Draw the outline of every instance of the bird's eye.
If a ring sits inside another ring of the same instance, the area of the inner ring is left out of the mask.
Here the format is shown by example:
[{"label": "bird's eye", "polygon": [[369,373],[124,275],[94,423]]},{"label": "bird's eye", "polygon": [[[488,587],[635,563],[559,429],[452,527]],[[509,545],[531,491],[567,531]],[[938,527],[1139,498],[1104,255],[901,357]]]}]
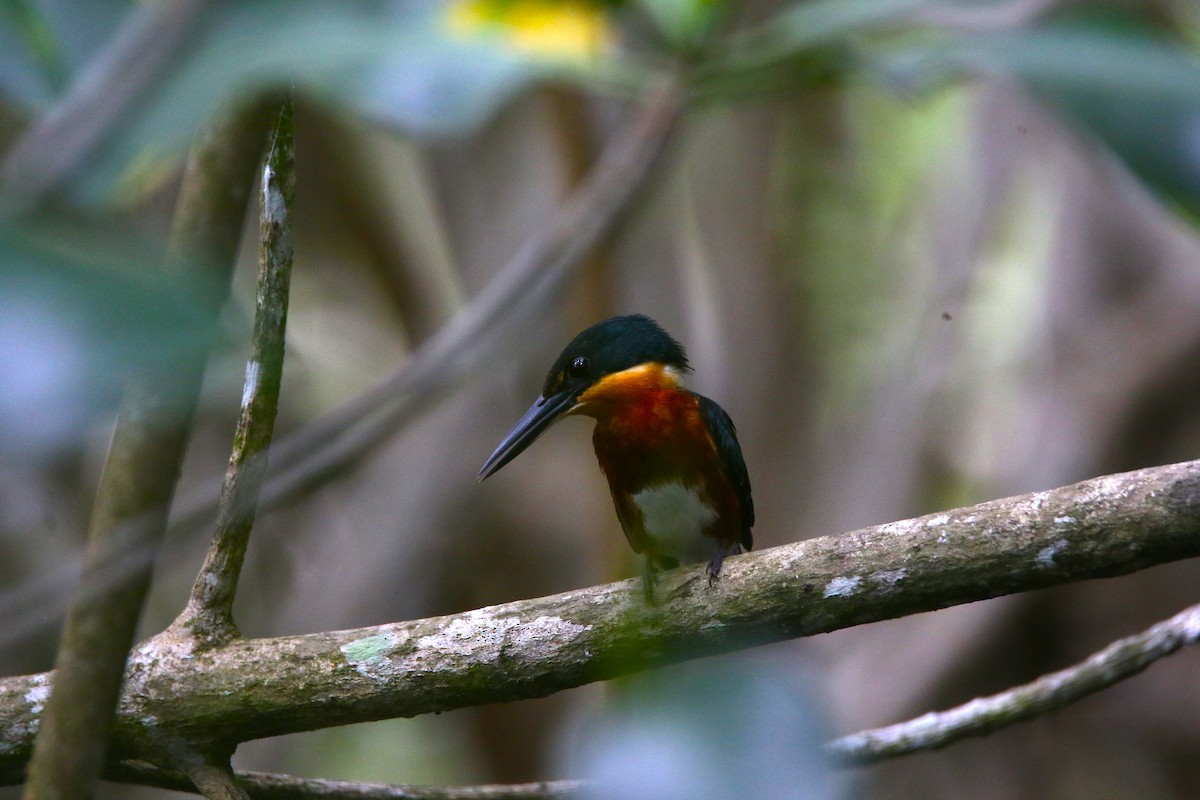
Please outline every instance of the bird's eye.
[{"label": "bird's eye", "polygon": [[568,371],[569,375],[574,378],[581,378],[587,375],[590,367],[588,359],[581,356],[573,359],[569,366]]}]

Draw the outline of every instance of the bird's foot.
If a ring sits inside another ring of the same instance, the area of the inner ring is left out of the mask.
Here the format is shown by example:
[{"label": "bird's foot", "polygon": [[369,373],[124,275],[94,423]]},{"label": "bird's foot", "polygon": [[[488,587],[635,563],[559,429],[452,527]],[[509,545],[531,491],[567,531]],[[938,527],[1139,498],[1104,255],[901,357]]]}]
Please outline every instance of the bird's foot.
[{"label": "bird's foot", "polygon": [[709,588],[713,587],[719,580],[720,573],[726,553],[724,549],[719,549],[707,566],[706,571]]},{"label": "bird's foot", "polygon": [[656,605],[654,588],[657,581],[657,572],[652,563],[647,558],[643,575],[643,580],[644,598],[647,605],[652,607]]}]

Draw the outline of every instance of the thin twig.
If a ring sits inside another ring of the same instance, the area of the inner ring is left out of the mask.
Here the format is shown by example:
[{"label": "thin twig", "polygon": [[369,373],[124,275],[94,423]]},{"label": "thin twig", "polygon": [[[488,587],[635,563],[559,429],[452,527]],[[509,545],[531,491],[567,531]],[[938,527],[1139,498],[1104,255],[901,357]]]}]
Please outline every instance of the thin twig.
[{"label": "thin twig", "polygon": [[[730,559],[715,587],[704,584],[658,607],[645,605],[638,581],[625,581],[441,617],[355,629],[257,640],[235,639],[220,647],[198,650],[168,632],[141,645],[129,659],[127,689],[114,728],[123,758],[154,758],[146,720],[162,735],[230,747],[241,741],[353,723],[446,711],[469,706],[546,696],[565,689],[679,662],[1072,581],[1126,574],[1158,563],[1200,556],[1200,460],[1098,478],[1070,486],[749,553]],[[0,679],[0,782],[19,780],[41,694],[52,676],[44,674]],[[687,583],[702,569],[697,564],[664,573],[661,580],[675,586]]]},{"label": "thin twig", "polygon": [[285,334],[293,252],[290,213],[295,187],[292,99],[286,98],[278,114],[261,182],[259,275],[251,354],[247,364],[240,417],[222,490],[214,539],[180,620],[201,641],[211,646],[237,635],[232,608],[267,464],[278,404],[285,345]]},{"label": "thin twig", "polygon": [[[272,452],[273,466],[260,500],[260,508],[274,508],[327,479],[373,447],[441,394],[508,346],[508,336],[520,321],[538,317],[536,311],[558,292],[585,254],[612,229],[623,211],[648,182],[680,115],[685,93],[678,76],[670,74],[646,90],[634,119],[615,136],[578,190],[570,196],[547,225],[539,229],[472,302],[380,384],[278,443]],[[216,487],[207,483],[179,503],[175,524],[189,528],[211,517]]]},{"label": "thin twig", "polygon": [[[158,551],[196,405],[206,359],[207,342],[200,336],[193,350],[151,371],[144,371],[131,378],[122,401],[91,518],[82,579],[69,607],[59,650],[53,687],[40,723],[25,796],[29,798],[87,798],[104,765],[110,720],[119,695],[125,664]],[[212,324],[228,290],[245,208],[240,200],[262,147],[260,117],[253,109],[241,109],[220,121],[198,140],[187,170],[169,246],[169,268],[196,273],[212,284],[214,291],[193,300]]]},{"label": "thin twig", "polygon": [[825,750],[838,761],[850,765],[863,765],[916,752],[937,749],[967,737],[986,735],[999,729],[1067,706],[1080,699],[1137,674],[1154,662],[1200,640],[1200,604],[1153,626],[1142,633],[1119,640],[1081,662],[1063,670],[1045,675],[1030,683],[941,712],[931,712],[902,723],[852,734],[827,743]]},{"label": "thin twig", "polygon": [[[303,778],[287,775],[247,771],[234,773],[237,782],[249,798],[256,800],[563,800],[579,796],[584,784],[576,780],[563,780],[510,784],[466,786],[427,786],[386,784],[337,780]],[[141,762],[118,764],[107,776],[111,780],[182,791],[196,791],[186,776]]]},{"label": "thin twig", "polygon": [[160,72],[163,65],[181,49],[189,31],[208,4],[208,0],[165,0],[134,6],[121,28],[83,71],[60,102],[27,129],[10,148],[0,168],[0,217],[29,211],[62,182],[123,117],[132,102]]}]

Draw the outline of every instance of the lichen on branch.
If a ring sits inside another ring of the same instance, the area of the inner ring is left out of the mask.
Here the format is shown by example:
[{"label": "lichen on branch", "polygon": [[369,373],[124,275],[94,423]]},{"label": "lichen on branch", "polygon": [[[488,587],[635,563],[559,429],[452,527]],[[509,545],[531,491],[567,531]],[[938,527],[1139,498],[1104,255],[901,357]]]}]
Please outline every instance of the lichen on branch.
[{"label": "lichen on branch", "polygon": [[[703,584],[657,608],[644,605],[637,582],[625,581],[446,616],[359,629],[233,642],[198,653],[190,639],[167,633],[145,643],[133,653],[113,734],[121,758],[137,757],[165,732],[184,741],[241,741],[345,724],[445,711],[460,707],[543,696],[575,686],[680,661],[1078,580],[1121,575],[1157,564],[1200,555],[1200,460],[1093,479],[1074,485],[759,551],[731,559],[719,583],[711,589]],[[46,675],[0,679],[0,781],[18,780],[32,740],[35,701]],[[663,574],[665,582],[685,583],[695,570],[689,567]]]}]

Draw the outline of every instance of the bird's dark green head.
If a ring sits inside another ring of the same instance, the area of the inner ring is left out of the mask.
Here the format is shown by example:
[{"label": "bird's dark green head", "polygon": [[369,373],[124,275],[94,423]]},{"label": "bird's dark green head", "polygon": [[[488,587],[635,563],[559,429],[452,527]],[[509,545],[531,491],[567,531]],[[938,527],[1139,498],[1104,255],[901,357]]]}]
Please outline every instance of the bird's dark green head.
[{"label": "bird's dark green head", "polygon": [[543,385],[542,398],[548,398],[564,391],[584,390],[605,376],[644,364],[658,363],[681,372],[691,371],[685,351],[657,322],[643,315],[627,315],[614,317],[591,326],[576,336],[558,357],[550,369]]},{"label": "bird's dark green head", "polygon": [[679,373],[691,371],[685,351],[657,322],[643,315],[627,315],[614,317],[598,323],[579,333],[561,353],[551,367],[544,382],[541,395],[499,445],[483,466],[478,477],[483,479],[498,470],[526,448],[557,419],[573,408],[581,395],[604,378],[645,364],[656,364]]}]

